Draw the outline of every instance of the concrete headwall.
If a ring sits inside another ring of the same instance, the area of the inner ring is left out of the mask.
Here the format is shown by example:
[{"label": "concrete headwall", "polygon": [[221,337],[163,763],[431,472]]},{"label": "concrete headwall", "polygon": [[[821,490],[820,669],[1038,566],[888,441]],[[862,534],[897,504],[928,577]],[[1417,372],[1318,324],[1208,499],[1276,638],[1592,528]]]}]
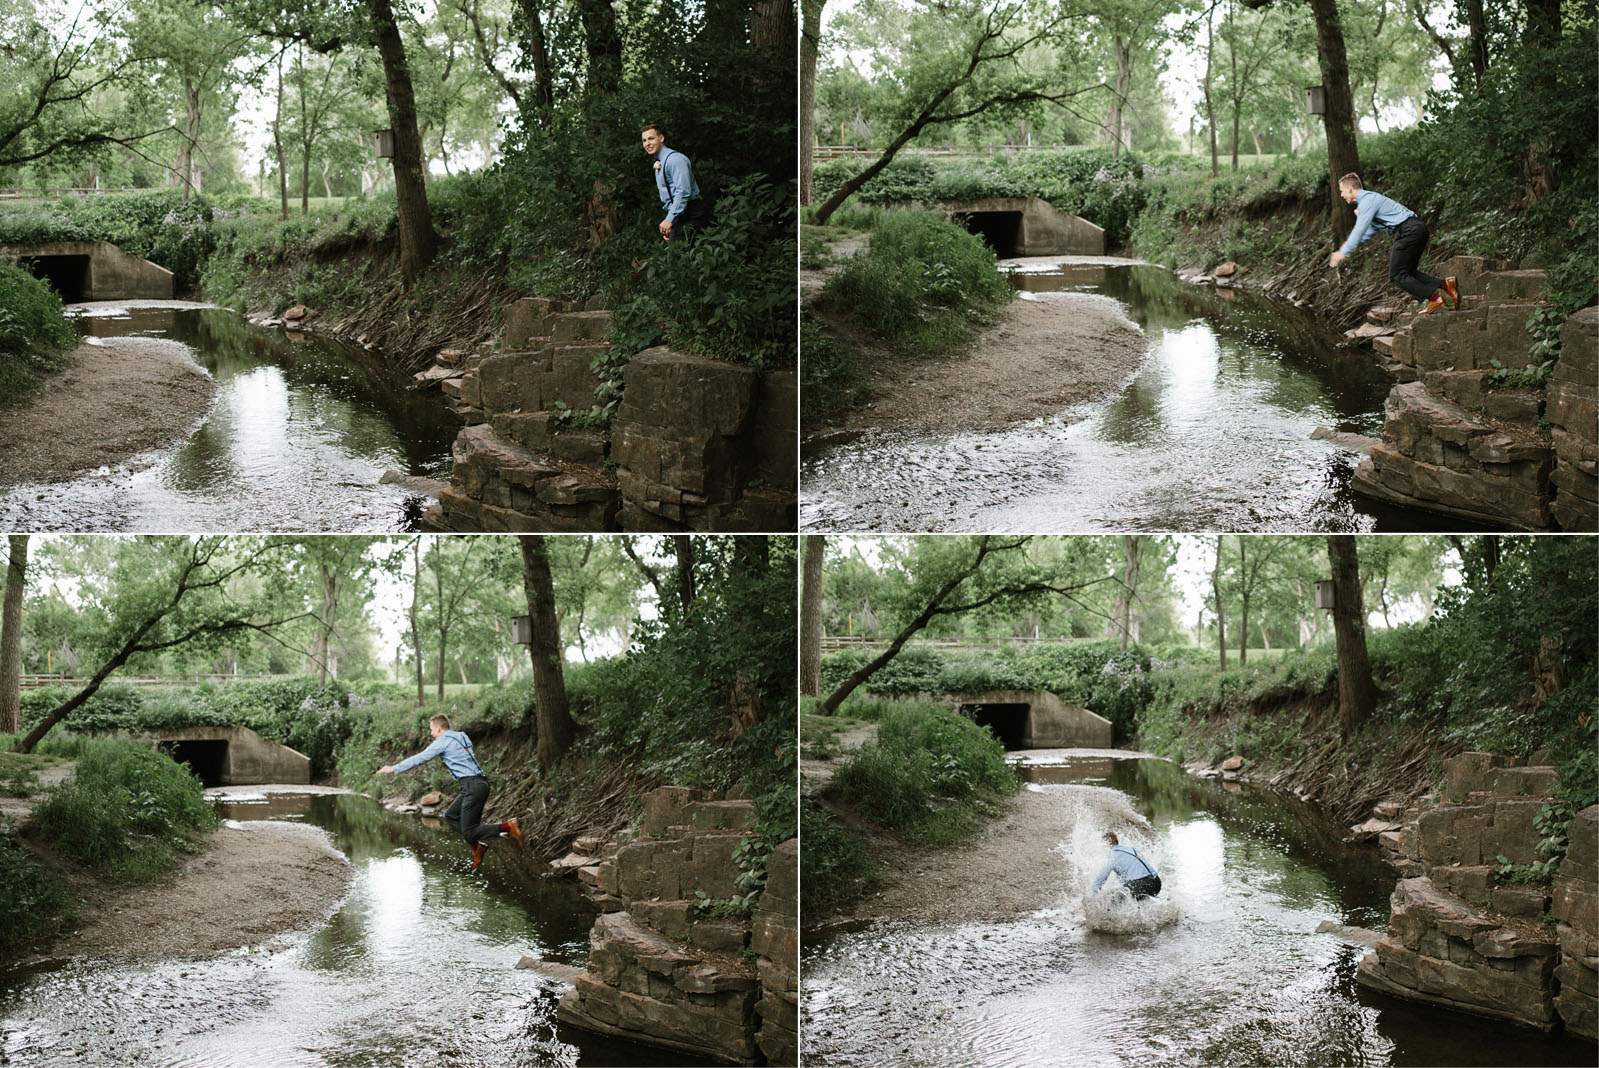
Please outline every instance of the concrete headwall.
[{"label": "concrete headwall", "polygon": [[1113,743],[1113,729],[1110,721],[1078,706],[1063,701],[1054,693],[1043,690],[997,690],[978,693],[964,693],[947,695],[956,705],[1027,706],[1021,744],[1027,748],[1109,748]]},{"label": "concrete headwall", "polygon": [[147,731],[146,736],[158,743],[211,743],[225,746],[225,750],[217,754],[217,775],[220,785],[253,785],[271,783],[305,784],[311,781],[310,759],[291,748],[266,740],[247,727],[191,727]]},{"label": "concrete headwall", "polygon": [[931,206],[952,218],[1016,213],[1019,217],[1019,229],[1015,232],[1015,248],[1010,254],[1018,256],[1062,255],[1103,255],[1105,251],[1104,231],[1101,227],[1069,213],[1059,211],[1041,198],[1011,197],[961,201],[940,201]]},{"label": "concrete headwall", "polygon": [[63,292],[63,297],[68,300],[170,299],[174,296],[174,276],[170,271],[146,260],[130,255],[111,243],[102,241],[86,241],[0,246],[0,255],[13,262],[25,265],[30,261],[47,261],[34,271],[52,279],[56,272],[49,269],[49,261],[71,262],[71,287],[82,286],[82,293]]}]

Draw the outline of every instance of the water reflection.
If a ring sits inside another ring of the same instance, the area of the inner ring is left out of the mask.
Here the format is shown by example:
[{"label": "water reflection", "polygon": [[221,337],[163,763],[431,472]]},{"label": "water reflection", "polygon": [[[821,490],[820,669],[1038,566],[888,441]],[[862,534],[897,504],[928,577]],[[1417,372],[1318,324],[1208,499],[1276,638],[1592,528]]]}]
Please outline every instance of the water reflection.
[{"label": "water reflection", "polygon": [[378,480],[386,469],[447,480],[457,422],[435,396],[408,391],[393,368],[355,348],[312,336],[298,343],[222,309],[151,308],[79,319],[80,330],[95,336],[159,336],[183,342],[216,380],[219,393],[204,423],[187,442],[138,472],[117,471],[61,483],[15,487],[0,492],[0,525],[36,530],[283,530],[395,531],[414,528],[425,502],[419,496]]},{"label": "water reflection", "polygon": [[805,457],[803,523],[815,528],[949,530],[1442,530],[1430,516],[1380,506],[1352,494],[1348,482],[1358,457],[1339,446],[1309,437],[1316,426],[1377,436],[1389,383],[1367,355],[1334,348],[1338,339],[1307,314],[1241,291],[1225,299],[1152,266],[1069,265],[1056,272],[1015,273],[1012,282],[1041,300],[1072,300],[1084,292],[1114,297],[1151,340],[1151,351],[1134,378],[1110,402],[996,432],[925,436],[876,431]]},{"label": "water reflection", "polygon": [[512,967],[522,954],[573,964],[585,962],[594,911],[572,883],[542,879],[513,853],[496,854],[477,877],[469,876],[466,850],[456,836],[426,830],[412,817],[395,816],[365,797],[272,795],[257,802],[234,801],[220,807],[227,819],[294,818],[324,827],[357,870],[350,894],[326,924],[281,954],[252,953],[219,960],[125,967],[84,962],[30,976],[0,977],[0,1063],[54,1068],[87,1064],[139,1064],[189,1068],[236,1068],[246,1065],[359,1067],[673,1065],[695,1062],[654,1048],[614,1041],[561,1025],[554,1020],[559,984],[537,972]]},{"label": "water reflection", "polygon": [[[994,924],[871,923],[803,940],[804,1064],[910,1066],[1227,1065],[1591,1064],[1592,1047],[1375,996],[1355,987],[1354,975],[1362,950],[1314,930],[1322,919],[1383,928],[1393,875],[1371,850],[1344,845],[1340,830],[1297,801],[1245,788],[1235,794],[1159,760],[1073,758],[1056,767],[1024,765],[1018,771],[1046,791],[1080,791],[1087,785],[1121,789],[1154,825],[1165,891],[1181,898],[1183,917],[1175,926],[1139,934],[1113,935],[1086,930],[1065,895],[1024,920]],[[1085,846],[1064,829],[1065,844]]]}]

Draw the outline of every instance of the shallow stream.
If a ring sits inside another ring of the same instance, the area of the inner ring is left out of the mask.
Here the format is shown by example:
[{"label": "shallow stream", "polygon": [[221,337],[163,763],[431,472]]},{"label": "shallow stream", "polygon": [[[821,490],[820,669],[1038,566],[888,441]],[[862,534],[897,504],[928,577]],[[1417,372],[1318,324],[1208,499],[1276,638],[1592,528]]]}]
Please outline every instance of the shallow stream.
[{"label": "shallow stream", "polygon": [[1073,265],[1025,259],[1012,262],[1011,280],[1024,299],[1043,299],[1064,291],[1104,294],[1117,300],[1151,340],[1150,352],[1137,372],[1110,399],[1001,430],[927,436],[880,430],[809,452],[802,465],[802,525],[812,529],[952,531],[1443,530],[1429,515],[1385,507],[1352,494],[1348,482],[1359,455],[1330,441],[1310,438],[1316,427],[1377,437],[1390,383],[1368,354],[1335,348],[1339,338],[1296,308],[1240,291],[1215,291],[1186,284],[1164,268],[1146,265]]},{"label": "shallow stream", "polygon": [[[1023,765],[1030,788],[1069,793],[1108,788],[1122,792],[1153,827],[1154,839],[1142,847],[1154,857],[1178,921],[1138,933],[1111,934],[1089,929],[1068,892],[1025,919],[1006,923],[929,924],[878,922],[806,934],[802,956],[804,1064],[816,1065],[1008,1068],[1091,1065],[1513,1065],[1592,1064],[1593,1047],[1367,993],[1353,984],[1362,949],[1314,929],[1323,920],[1383,930],[1394,876],[1373,850],[1344,844],[1342,831],[1309,806],[1278,795],[1192,778],[1175,765],[1152,759],[1073,758],[1050,766]],[[1070,867],[1091,876],[1104,857],[1096,826],[1061,831]]]},{"label": "shallow stream", "polygon": [[90,337],[139,336],[178,340],[215,379],[219,390],[205,421],[185,444],[141,456],[128,464],[55,483],[0,488],[0,528],[37,531],[306,531],[390,532],[414,529],[426,501],[416,493],[378,481],[386,470],[448,480],[450,448],[460,424],[433,395],[409,392],[396,372],[361,350],[318,337],[261,328],[230,311],[213,308],[130,307],[108,315],[101,310],[78,319],[79,329]]},{"label": "shallow stream", "polygon": [[148,1065],[166,1068],[438,1068],[685,1064],[685,1059],[652,1048],[614,1041],[555,1023],[558,981],[514,966],[522,955],[579,966],[586,962],[593,911],[572,882],[545,880],[499,856],[490,856],[477,876],[469,874],[469,851],[459,838],[430,821],[392,814],[365,797],[349,795],[272,795],[218,806],[225,817],[303,820],[324,828],[356,868],[352,890],[328,923],[279,953],[245,950],[216,960],[131,966],[83,962],[29,975],[0,977],[0,1064],[60,1068],[94,1065]]}]

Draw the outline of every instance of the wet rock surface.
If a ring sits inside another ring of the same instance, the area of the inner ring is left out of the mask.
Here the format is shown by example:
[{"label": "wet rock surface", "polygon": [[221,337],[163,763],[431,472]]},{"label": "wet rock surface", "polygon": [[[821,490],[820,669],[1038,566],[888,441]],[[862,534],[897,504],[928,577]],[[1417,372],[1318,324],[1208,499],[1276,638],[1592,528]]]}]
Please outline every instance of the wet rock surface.
[{"label": "wet rock surface", "polygon": [[636,840],[609,844],[578,874],[603,912],[591,930],[588,969],[561,998],[558,1011],[562,1022],[612,1036],[688,1052],[726,1064],[797,1063],[797,842],[775,848],[768,860],[768,879],[759,908],[750,920],[707,904],[742,895],[737,849],[753,835],[754,803],[747,800],[714,798],[684,787],[666,787],[647,794]]},{"label": "wet rock surface", "polygon": [[[1443,803],[1429,808],[1412,808],[1399,830],[1378,836],[1404,875],[1392,893],[1389,932],[1359,964],[1357,982],[1384,993],[1553,1032],[1562,1028],[1592,1038],[1594,1025],[1595,836],[1599,805],[1583,811],[1571,822],[1571,844],[1553,888],[1505,883],[1497,871],[1504,862],[1529,865],[1542,859],[1535,849],[1541,836],[1532,821],[1558,785],[1553,767],[1519,765],[1499,754],[1464,753],[1447,761]],[[1553,928],[1543,921],[1548,912],[1556,922]]]}]

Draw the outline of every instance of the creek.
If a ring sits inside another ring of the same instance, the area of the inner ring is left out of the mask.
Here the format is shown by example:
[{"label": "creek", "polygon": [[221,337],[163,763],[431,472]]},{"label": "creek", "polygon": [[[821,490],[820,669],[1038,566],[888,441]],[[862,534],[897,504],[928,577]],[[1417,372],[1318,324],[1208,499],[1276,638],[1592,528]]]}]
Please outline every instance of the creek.
[{"label": "creek", "polygon": [[586,963],[594,911],[572,881],[545,880],[498,847],[477,876],[469,875],[469,850],[438,821],[395,815],[364,796],[273,794],[218,803],[225,819],[300,819],[326,829],[356,869],[351,891],[328,922],[276,954],[245,950],[211,961],[121,965],[84,961],[30,974],[0,975],[0,1064],[51,1068],[86,1065],[148,1065],[166,1068],[324,1068],[438,1068],[686,1064],[682,1056],[591,1034],[555,1022],[560,983],[537,972],[513,967],[523,954],[580,967]]},{"label": "creek", "polygon": [[[1068,893],[1013,922],[946,924],[876,921],[807,932],[802,942],[804,1064],[813,1065],[1027,1068],[1085,1065],[1511,1065],[1592,1064],[1593,1046],[1375,995],[1354,986],[1354,972],[1364,949],[1314,931],[1321,920],[1383,930],[1395,876],[1373,849],[1345,844],[1344,831],[1295,798],[1194,778],[1166,761],[1106,756],[1019,765],[1028,788],[1082,795],[1108,788],[1123,794],[1154,829],[1154,842],[1138,844],[1153,857],[1179,918],[1171,925],[1125,935],[1089,930]],[[1088,817],[1060,834],[1069,865],[1090,879],[1105,856],[1098,828]]]},{"label": "creek", "polygon": [[1113,297],[1150,339],[1150,352],[1132,378],[1110,398],[1003,429],[936,435],[871,430],[854,440],[809,451],[802,464],[802,526],[813,529],[955,531],[1429,531],[1456,527],[1423,513],[1387,507],[1354,495],[1348,482],[1359,456],[1330,441],[1310,437],[1315,428],[1380,437],[1389,381],[1368,354],[1335,348],[1340,338],[1301,310],[1245,292],[1196,288],[1163,268],[1146,265],[1070,265],[1053,260],[1023,259],[1007,262],[1009,277],[1024,299],[1054,300],[1067,291]]},{"label": "creek", "polygon": [[378,481],[387,469],[447,481],[458,422],[435,395],[407,391],[397,371],[360,349],[316,336],[261,328],[222,308],[133,307],[78,317],[79,331],[91,337],[132,336],[166,338],[181,342],[216,381],[218,394],[202,424],[184,444],[143,455],[120,467],[49,484],[24,484],[0,490],[0,528],[38,531],[304,531],[393,532],[415,529],[426,501],[420,494]]}]

